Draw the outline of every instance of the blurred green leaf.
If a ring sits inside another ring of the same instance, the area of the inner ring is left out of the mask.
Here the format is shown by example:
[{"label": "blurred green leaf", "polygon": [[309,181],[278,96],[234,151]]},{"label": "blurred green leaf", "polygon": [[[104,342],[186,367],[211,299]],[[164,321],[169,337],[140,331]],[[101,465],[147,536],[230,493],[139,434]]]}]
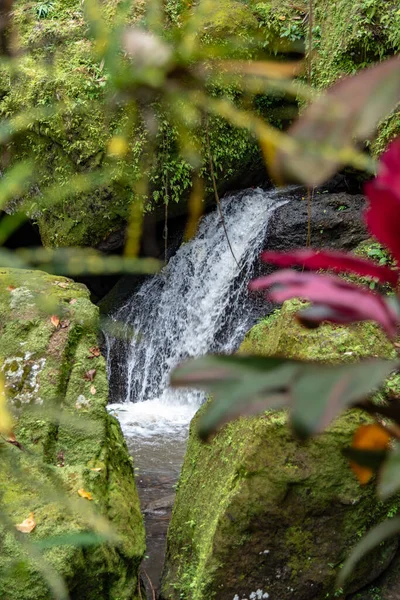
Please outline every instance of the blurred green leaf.
[{"label": "blurred green leaf", "polygon": [[96,275],[101,274],[107,275],[125,273],[153,274],[159,271],[163,263],[155,258],[133,258],[116,255],[105,255],[95,250],[82,248],[59,248],[53,249],[41,247],[37,248],[18,248],[14,252],[0,247],[0,260],[3,267],[28,268],[32,267],[56,274],[64,274],[74,276],[88,274]]},{"label": "blurred green leaf", "polygon": [[4,173],[0,181],[0,209],[2,210],[10,200],[16,199],[26,192],[28,186],[32,181],[34,177],[34,167],[32,161],[24,161],[16,164]]},{"label": "blurred green leaf", "polygon": [[348,577],[353,571],[357,563],[368,553],[381,543],[400,533],[400,517],[396,517],[387,520],[371,529],[361,540],[355,547],[348,558],[345,562],[343,567],[340,572],[337,583],[338,587],[342,587]]},{"label": "blurred green leaf", "polygon": [[385,500],[394,495],[400,488],[400,442],[395,442],[393,449],[389,452],[380,472],[378,486],[378,493],[382,500]]},{"label": "blurred green leaf", "polygon": [[242,415],[257,414],[272,408],[280,408],[289,403],[289,396],[285,393],[289,383],[293,378],[298,369],[298,364],[284,359],[274,358],[223,356],[208,356],[185,363],[174,371],[171,380],[173,386],[187,386],[204,389],[212,394],[213,401],[199,422],[198,430],[201,437],[206,439],[226,422]]},{"label": "blurred green leaf", "polygon": [[291,416],[293,427],[298,435],[305,437],[324,430],[341,412],[355,403],[365,398],[378,389],[382,383],[399,364],[398,361],[390,361],[378,359],[370,359],[355,364],[327,365],[311,363],[302,368],[301,372],[292,387],[293,401]]},{"label": "blurred green leaf", "polygon": [[211,393],[213,400],[199,423],[199,433],[202,438],[207,438],[226,422],[241,415],[258,414],[266,410],[280,408],[291,405],[291,419],[294,430],[300,437],[307,437],[324,429],[344,410],[367,396],[377,389],[384,380],[398,365],[398,361],[388,361],[376,359],[366,360],[356,364],[326,365],[287,360],[282,358],[251,356],[207,356],[202,358],[191,360],[177,368],[172,375],[171,384],[176,387],[190,387],[199,388]]},{"label": "blurred green leaf", "polygon": [[63,546],[68,545],[80,547],[87,547],[100,544],[109,540],[108,536],[88,532],[86,533],[80,533],[56,536],[42,539],[35,542],[32,544],[40,551],[58,546]]},{"label": "blurred green leaf", "polygon": [[343,451],[344,456],[358,465],[369,468],[374,472],[378,471],[387,456],[387,452],[384,450],[366,450],[355,448],[344,448]]}]

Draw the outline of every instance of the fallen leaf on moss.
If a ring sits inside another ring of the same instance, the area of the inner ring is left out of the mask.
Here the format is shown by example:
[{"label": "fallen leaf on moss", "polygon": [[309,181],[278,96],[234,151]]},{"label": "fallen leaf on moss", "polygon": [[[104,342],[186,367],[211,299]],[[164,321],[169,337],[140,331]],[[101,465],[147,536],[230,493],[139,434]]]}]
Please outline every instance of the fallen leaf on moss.
[{"label": "fallen leaf on moss", "polygon": [[95,395],[97,391],[95,387],[96,386],[91,386],[90,391],[91,394],[94,395]]},{"label": "fallen leaf on moss", "polygon": [[[377,424],[370,424],[358,428],[354,434],[352,444],[352,448],[359,450],[374,451],[387,449],[390,443],[391,438],[388,432],[384,428]],[[363,485],[367,484],[373,476],[374,472],[370,467],[360,465],[350,460],[350,465],[359,482]]]},{"label": "fallen leaf on moss", "polygon": [[58,285],[58,287],[63,288],[64,288],[64,289],[69,287],[69,284],[66,282],[60,282],[56,285]]},{"label": "fallen leaf on moss", "polygon": [[92,501],[93,499],[93,497],[91,493],[86,491],[83,489],[79,489],[78,492],[79,496],[80,496],[85,499]]},{"label": "fallen leaf on moss", "polygon": [[32,511],[27,519],[26,519],[21,523],[16,525],[16,529],[21,532],[24,533],[30,533],[35,529],[36,525],[36,523],[34,519],[34,514]]},{"label": "fallen leaf on moss", "polygon": [[12,420],[7,404],[7,400],[3,378],[0,376],[0,433],[5,435],[9,435],[12,430],[13,424]]},{"label": "fallen leaf on moss", "polygon": [[91,471],[96,472],[101,472],[102,470],[103,469],[99,467],[97,468],[91,468]]},{"label": "fallen leaf on moss", "polygon": [[52,315],[50,320],[53,326],[57,328],[59,327],[60,321],[59,317],[55,315]]},{"label": "fallen leaf on moss", "polygon": [[279,20],[284,21],[286,20],[286,16],[282,15],[283,16],[279,16]]},{"label": "fallen leaf on moss", "polygon": [[9,290],[10,292],[16,289],[15,286],[10,285],[6,288],[8,292]]},{"label": "fallen leaf on moss", "polygon": [[93,381],[96,374],[96,369],[92,369],[88,371],[84,374],[84,379],[88,381]]},{"label": "fallen leaf on moss", "polygon": [[99,348],[97,347],[91,347],[89,350],[91,356],[87,357],[90,358],[99,357],[101,353]]},{"label": "fallen leaf on moss", "polygon": [[17,447],[21,450],[23,449],[21,444],[20,444],[16,438],[14,433],[12,432],[10,432],[6,441],[11,444]]},{"label": "fallen leaf on moss", "polygon": [[78,299],[74,298],[70,300],[69,304],[72,305],[76,303],[78,301],[76,300]]}]

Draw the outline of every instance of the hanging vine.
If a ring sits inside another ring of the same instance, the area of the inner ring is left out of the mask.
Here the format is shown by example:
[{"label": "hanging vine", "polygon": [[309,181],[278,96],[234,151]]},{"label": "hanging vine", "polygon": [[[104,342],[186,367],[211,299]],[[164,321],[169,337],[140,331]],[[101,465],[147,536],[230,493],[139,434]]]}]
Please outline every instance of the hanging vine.
[{"label": "hanging vine", "polygon": [[[308,84],[310,88],[312,84],[312,59],[313,37],[314,15],[313,4],[313,0],[309,0],[309,16],[308,23],[309,27],[308,36],[308,50],[307,63],[308,67],[307,71],[308,75]],[[314,188],[307,187],[307,236],[306,245],[307,247],[311,246],[311,222],[312,202],[314,198]]]},{"label": "hanging vine", "polygon": [[207,150],[212,181],[214,193],[216,201],[222,224],[229,248],[232,255],[238,267],[240,267],[233,250],[228,234],[225,221],[222,210],[219,196],[216,181],[213,162],[211,151],[209,132],[208,120],[208,116],[206,116],[205,121],[205,125],[207,146]]}]

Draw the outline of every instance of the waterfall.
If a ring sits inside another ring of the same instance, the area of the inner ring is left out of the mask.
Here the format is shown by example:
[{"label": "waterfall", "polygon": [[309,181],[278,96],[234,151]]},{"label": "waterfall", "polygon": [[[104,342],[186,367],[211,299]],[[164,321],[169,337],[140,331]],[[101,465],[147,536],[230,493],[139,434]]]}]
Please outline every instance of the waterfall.
[{"label": "waterfall", "polygon": [[267,235],[269,220],[274,211],[292,197],[291,193],[274,190],[253,189],[229,195],[222,200],[222,208],[226,227],[235,258],[230,250],[218,211],[209,214],[202,219],[195,237],[182,245],[161,272],[145,281],[137,292],[110,317],[122,331],[118,338],[107,336],[107,347],[110,382],[114,381],[111,373],[118,371],[122,392],[110,408],[116,410],[126,433],[150,436],[186,425],[203,399],[203,394],[195,391],[173,391],[168,386],[170,374],[175,366],[188,357],[200,356],[210,352],[230,352],[236,350],[254,320],[247,292],[247,284],[251,276],[254,264]]}]

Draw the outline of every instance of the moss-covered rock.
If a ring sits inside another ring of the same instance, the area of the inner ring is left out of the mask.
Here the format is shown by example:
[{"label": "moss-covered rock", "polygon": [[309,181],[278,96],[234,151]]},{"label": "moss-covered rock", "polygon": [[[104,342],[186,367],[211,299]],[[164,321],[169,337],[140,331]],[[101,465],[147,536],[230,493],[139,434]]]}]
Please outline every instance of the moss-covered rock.
[{"label": "moss-covered rock", "polygon": [[[82,285],[62,277],[55,277],[41,272],[0,269],[0,361],[16,423],[14,430],[17,445],[1,443],[1,510],[9,518],[10,528],[3,529],[0,550],[0,597],[10,600],[46,600],[52,597],[43,574],[43,559],[63,577],[73,598],[89,600],[132,600],[137,598],[139,565],[145,551],[144,530],[133,473],[133,467],[118,422],[107,413],[108,388],[104,358],[98,352],[98,309],[90,303],[88,290]],[[48,543],[39,568],[31,561],[23,560],[26,549],[15,542],[13,527],[27,518],[32,511],[37,526],[29,536],[29,542]],[[68,535],[89,533],[94,522],[100,529],[103,516],[108,519],[118,538],[118,544],[103,543],[95,546],[83,547],[68,542]],[[93,498],[92,502],[79,497],[78,490],[89,492]],[[51,540],[59,535],[61,541]]]},{"label": "moss-covered rock", "polygon": [[300,300],[294,299],[284,303],[284,305],[252,328],[245,338],[239,351],[243,353],[254,353],[262,355],[274,354],[296,359],[309,360],[318,360],[329,362],[344,360],[349,362],[372,356],[396,357],[396,352],[391,343],[378,326],[371,322],[357,324],[351,327],[347,327],[323,324],[317,329],[311,330],[304,328],[294,316],[305,305]]},{"label": "moss-covered rock", "polygon": [[[369,421],[367,416],[350,411],[340,418],[324,434],[302,444],[292,436],[285,412],[270,412],[258,418],[242,418],[226,426],[209,445],[200,443],[195,431],[198,415],[194,418],[168,535],[167,554],[162,587],[163,600],[231,600],[255,598],[318,600],[335,597],[335,581],[337,570],[353,546],[371,525],[397,512],[397,503],[386,505],[376,500],[374,485],[360,487],[342,454],[342,448],[350,444],[355,428]],[[368,324],[353,329],[325,325],[318,331],[302,330],[292,316],[299,305],[294,300],[252,329],[242,346],[241,351],[268,355],[274,353],[284,354],[294,358],[314,358],[326,361],[353,360],[357,357],[374,355],[391,356],[394,350],[379,331]],[[397,545],[395,541],[371,554],[360,564],[348,583],[347,592],[355,591],[379,575],[392,559]]]}]

